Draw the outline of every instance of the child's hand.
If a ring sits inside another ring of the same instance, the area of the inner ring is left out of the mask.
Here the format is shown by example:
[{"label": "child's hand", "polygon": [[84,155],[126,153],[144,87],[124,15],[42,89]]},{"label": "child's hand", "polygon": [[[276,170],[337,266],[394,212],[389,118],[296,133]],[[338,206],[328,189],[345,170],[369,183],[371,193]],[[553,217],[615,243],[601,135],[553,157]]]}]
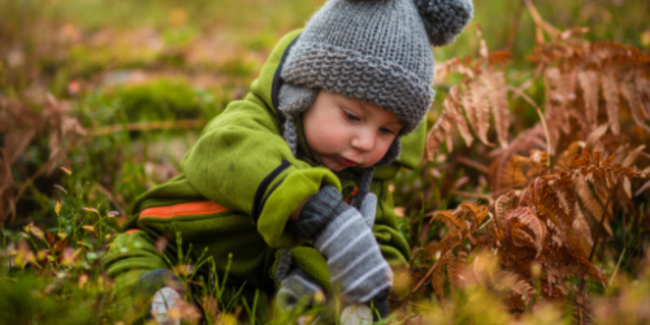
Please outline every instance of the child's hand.
[{"label": "child's hand", "polygon": [[313,240],[317,250],[326,257],[331,283],[339,288],[343,300],[345,304],[365,303],[371,300],[381,300],[386,298],[389,294],[393,279],[392,270],[383,257],[371,230],[361,213],[343,201],[341,193],[334,186],[325,186],[313,197],[307,202],[301,212],[299,220],[288,224],[294,232],[303,238]]}]

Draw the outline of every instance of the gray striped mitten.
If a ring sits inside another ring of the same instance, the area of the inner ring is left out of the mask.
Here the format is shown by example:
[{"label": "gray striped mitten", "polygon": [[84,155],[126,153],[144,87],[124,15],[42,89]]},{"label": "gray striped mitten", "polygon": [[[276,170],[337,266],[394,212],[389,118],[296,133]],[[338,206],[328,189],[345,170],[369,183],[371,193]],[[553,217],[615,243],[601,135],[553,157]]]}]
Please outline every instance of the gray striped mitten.
[{"label": "gray striped mitten", "polygon": [[[280,286],[276,296],[276,303],[280,311],[287,312],[301,305],[308,309],[312,308],[315,303],[324,305],[326,301],[323,289],[301,269],[295,269],[280,281]],[[322,297],[316,297],[319,292]]]},{"label": "gray striped mitten", "polygon": [[327,264],[332,284],[338,287],[345,304],[363,303],[373,300],[385,299],[389,293],[392,285],[393,275],[390,267],[383,257],[372,231],[359,211],[344,202],[341,194],[334,186],[325,186],[305,204],[298,220],[287,224],[297,234],[303,238],[313,240],[317,250],[327,258]]}]

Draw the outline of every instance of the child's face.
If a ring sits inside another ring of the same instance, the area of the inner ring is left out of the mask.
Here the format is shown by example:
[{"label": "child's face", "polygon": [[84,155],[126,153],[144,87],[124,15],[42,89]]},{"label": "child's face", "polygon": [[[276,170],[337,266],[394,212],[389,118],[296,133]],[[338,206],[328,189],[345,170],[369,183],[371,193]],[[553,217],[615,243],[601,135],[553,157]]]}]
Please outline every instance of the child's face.
[{"label": "child's face", "polygon": [[400,120],[391,112],[385,111],[378,106],[366,103],[360,100],[350,98],[340,94],[321,90],[312,105],[304,112],[303,119],[304,133],[314,159],[333,171],[337,172],[350,167],[370,167],[382,159],[402,127]]}]

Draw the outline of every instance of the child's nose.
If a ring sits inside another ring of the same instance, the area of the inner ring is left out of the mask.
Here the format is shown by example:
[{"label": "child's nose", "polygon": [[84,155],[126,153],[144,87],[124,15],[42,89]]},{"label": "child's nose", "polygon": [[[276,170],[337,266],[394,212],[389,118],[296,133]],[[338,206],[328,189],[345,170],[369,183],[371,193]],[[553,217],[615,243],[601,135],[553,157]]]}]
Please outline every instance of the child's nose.
[{"label": "child's nose", "polygon": [[351,145],[356,148],[362,151],[369,151],[373,149],[375,144],[375,133],[370,130],[363,128],[357,134],[353,139]]}]

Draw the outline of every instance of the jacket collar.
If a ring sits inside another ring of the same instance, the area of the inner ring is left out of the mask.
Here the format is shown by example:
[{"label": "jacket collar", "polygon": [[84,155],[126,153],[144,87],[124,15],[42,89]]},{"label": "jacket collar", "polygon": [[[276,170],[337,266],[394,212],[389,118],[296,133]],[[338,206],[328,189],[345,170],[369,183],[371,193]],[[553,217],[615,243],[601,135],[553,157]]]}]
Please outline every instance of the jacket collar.
[{"label": "jacket collar", "polygon": [[272,51],[267,61],[262,67],[259,77],[252,83],[251,88],[252,93],[271,111],[275,114],[281,126],[284,122],[284,118],[278,110],[278,93],[283,82],[280,74],[284,63],[291,47],[298,38],[303,29],[299,29],[291,32],[284,36],[278,43]]}]

